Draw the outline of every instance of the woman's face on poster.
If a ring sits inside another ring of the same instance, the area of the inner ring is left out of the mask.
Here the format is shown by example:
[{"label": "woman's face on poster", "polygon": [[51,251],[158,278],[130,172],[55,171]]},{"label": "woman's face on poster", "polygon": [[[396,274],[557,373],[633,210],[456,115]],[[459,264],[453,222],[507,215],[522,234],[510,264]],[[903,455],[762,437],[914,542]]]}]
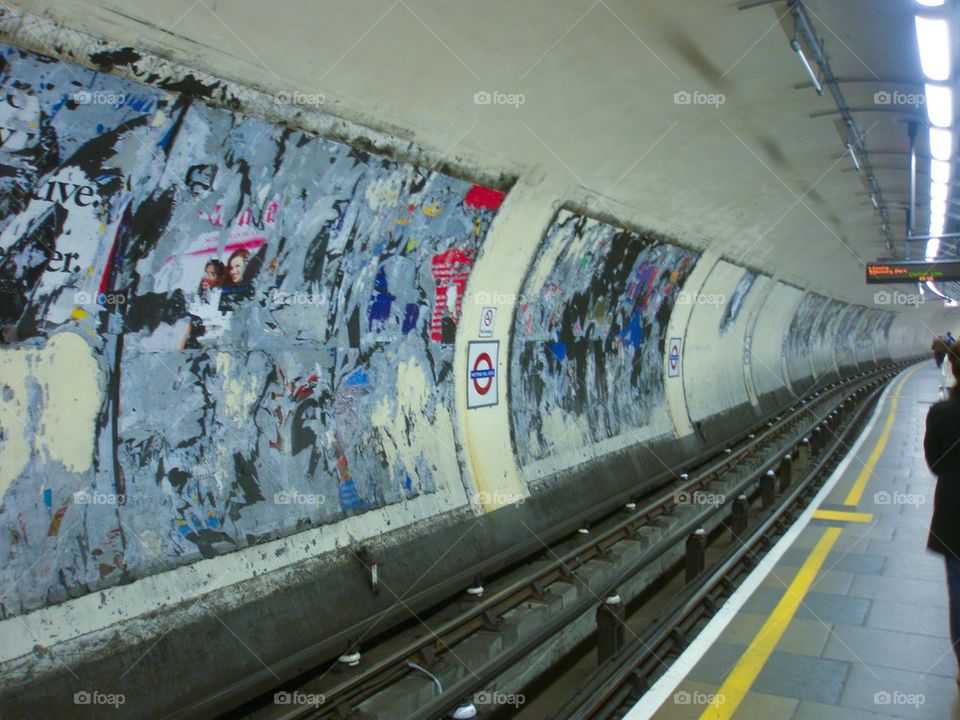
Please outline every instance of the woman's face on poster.
[{"label": "woman's face on poster", "polygon": [[207,264],[203,275],[201,279],[201,289],[209,289],[217,286],[219,279],[216,268],[213,264]]},{"label": "woman's face on poster", "polygon": [[233,283],[239,283],[242,277],[245,264],[245,260],[242,256],[237,256],[230,261],[229,268],[229,272],[230,278]]}]

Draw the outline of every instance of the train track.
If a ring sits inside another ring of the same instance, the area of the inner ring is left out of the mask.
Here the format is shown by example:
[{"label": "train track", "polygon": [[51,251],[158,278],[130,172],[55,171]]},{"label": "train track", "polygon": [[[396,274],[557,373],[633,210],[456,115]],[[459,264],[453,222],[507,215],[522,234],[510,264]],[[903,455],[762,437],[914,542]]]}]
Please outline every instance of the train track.
[{"label": "train track", "polygon": [[621,718],[644,692],[667,668],[664,659],[676,656],[763,556],[777,537],[783,534],[807,506],[864,426],[870,409],[883,389],[876,386],[864,401],[855,406],[849,416],[820,447],[803,478],[787,491],[769,515],[746,533],[735,536],[718,559],[691,582],[661,610],[658,620],[624,646],[619,653],[601,664],[555,716],[566,720],[587,720],[603,718]]},{"label": "train track", "polygon": [[[405,608],[395,608],[333,638],[327,638],[273,665],[269,676],[259,672],[186,707],[177,717],[208,717],[222,712],[259,719],[329,718],[407,718],[414,720],[445,717],[486,689],[498,688],[486,696],[510,698],[512,669],[527,665],[538,648],[592,623],[594,611],[608,599],[624,594],[624,605],[676,563],[687,563],[688,582],[657,622],[607,660],[574,695],[558,717],[613,717],[640,692],[656,673],[650,661],[675,651],[751,564],[758,551],[809,499],[830,460],[857,431],[869,405],[888,380],[911,361],[890,364],[813,391],[793,406],[743,432],[727,444],[692,460],[690,466],[662,475],[656,491],[640,498],[626,493],[536,538],[535,542],[492,556],[489,561],[401,604],[426,609],[417,613],[418,620],[360,644],[348,642],[379,622],[397,617]],[[702,567],[706,540],[728,527],[735,528],[736,539],[711,568]],[[483,594],[476,592],[477,574],[483,578]],[[748,528],[745,511],[757,516]],[[700,496],[712,502],[690,502]],[[361,660],[356,665],[336,660]]]}]

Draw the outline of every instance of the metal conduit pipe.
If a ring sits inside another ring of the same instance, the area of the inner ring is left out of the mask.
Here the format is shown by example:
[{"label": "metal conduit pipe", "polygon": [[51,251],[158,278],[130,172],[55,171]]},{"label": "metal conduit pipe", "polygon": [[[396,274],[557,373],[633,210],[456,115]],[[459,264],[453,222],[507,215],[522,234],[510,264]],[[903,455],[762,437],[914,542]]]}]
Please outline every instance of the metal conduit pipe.
[{"label": "metal conduit pipe", "polygon": [[820,70],[825,86],[829,88],[849,134],[848,140],[860,154],[860,163],[867,179],[869,189],[876,195],[882,222],[881,229],[885,236],[888,253],[894,254],[888,211],[880,186],[877,181],[866,149],[863,144],[863,137],[842,94],[837,77],[833,73],[819,40],[814,32],[802,0],[786,0],[794,19],[797,30],[802,34],[805,44],[812,52],[816,63]]}]

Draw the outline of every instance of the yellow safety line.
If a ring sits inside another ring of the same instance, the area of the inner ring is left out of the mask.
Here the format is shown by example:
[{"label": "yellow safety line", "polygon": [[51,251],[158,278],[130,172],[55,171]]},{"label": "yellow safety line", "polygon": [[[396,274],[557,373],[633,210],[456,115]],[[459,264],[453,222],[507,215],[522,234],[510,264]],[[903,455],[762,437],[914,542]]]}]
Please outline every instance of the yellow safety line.
[{"label": "yellow safety line", "polygon": [[785,631],[841,532],[841,528],[832,527],[827,529],[809,555],[777,605],[716,694],[713,700],[700,716],[700,720],[727,720],[731,718],[745,697]]},{"label": "yellow safety line", "polygon": [[863,522],[867,523],[873,521],[873,513],[827,510],[819,509],[813,512],[813,519],[842,521],[851,522]]},{"label": "yellow safety line", "polygon": [[883,429],[875,447],[845,499],[843,504],[853,506],[858,505],[870,477],[886,446],[894,420],[900,392],[904,384],[919,367],[915,367],[905,374],[894,391],[890,409]]}]

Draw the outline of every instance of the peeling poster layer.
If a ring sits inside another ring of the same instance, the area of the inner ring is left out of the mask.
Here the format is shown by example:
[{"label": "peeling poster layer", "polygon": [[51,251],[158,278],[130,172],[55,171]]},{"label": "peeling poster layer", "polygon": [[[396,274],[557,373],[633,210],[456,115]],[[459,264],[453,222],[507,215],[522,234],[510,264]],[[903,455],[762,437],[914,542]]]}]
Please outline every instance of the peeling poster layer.
[{"label": "peeling poster layer", "polygon": [[453,346],[467,279],[503,193],[464,181],[11,47],[0,44],[0,191],[7,200],[0,208],[0,577],[5,588],[2,617],[288,533],[436,491],[436,477],[460,477],[451,419]]},{"label": "peeling poster layer", "polygon": [[516,314],[511,361],[511,398],[513,435],[521,465],[572,447],[587,446],[647,425],[656,407],[664,402],[663,363],[666,328],[676,297],[698,257],[696,253],[567,211],[561,211],[548,231],[543,246],[528,275]]}]

